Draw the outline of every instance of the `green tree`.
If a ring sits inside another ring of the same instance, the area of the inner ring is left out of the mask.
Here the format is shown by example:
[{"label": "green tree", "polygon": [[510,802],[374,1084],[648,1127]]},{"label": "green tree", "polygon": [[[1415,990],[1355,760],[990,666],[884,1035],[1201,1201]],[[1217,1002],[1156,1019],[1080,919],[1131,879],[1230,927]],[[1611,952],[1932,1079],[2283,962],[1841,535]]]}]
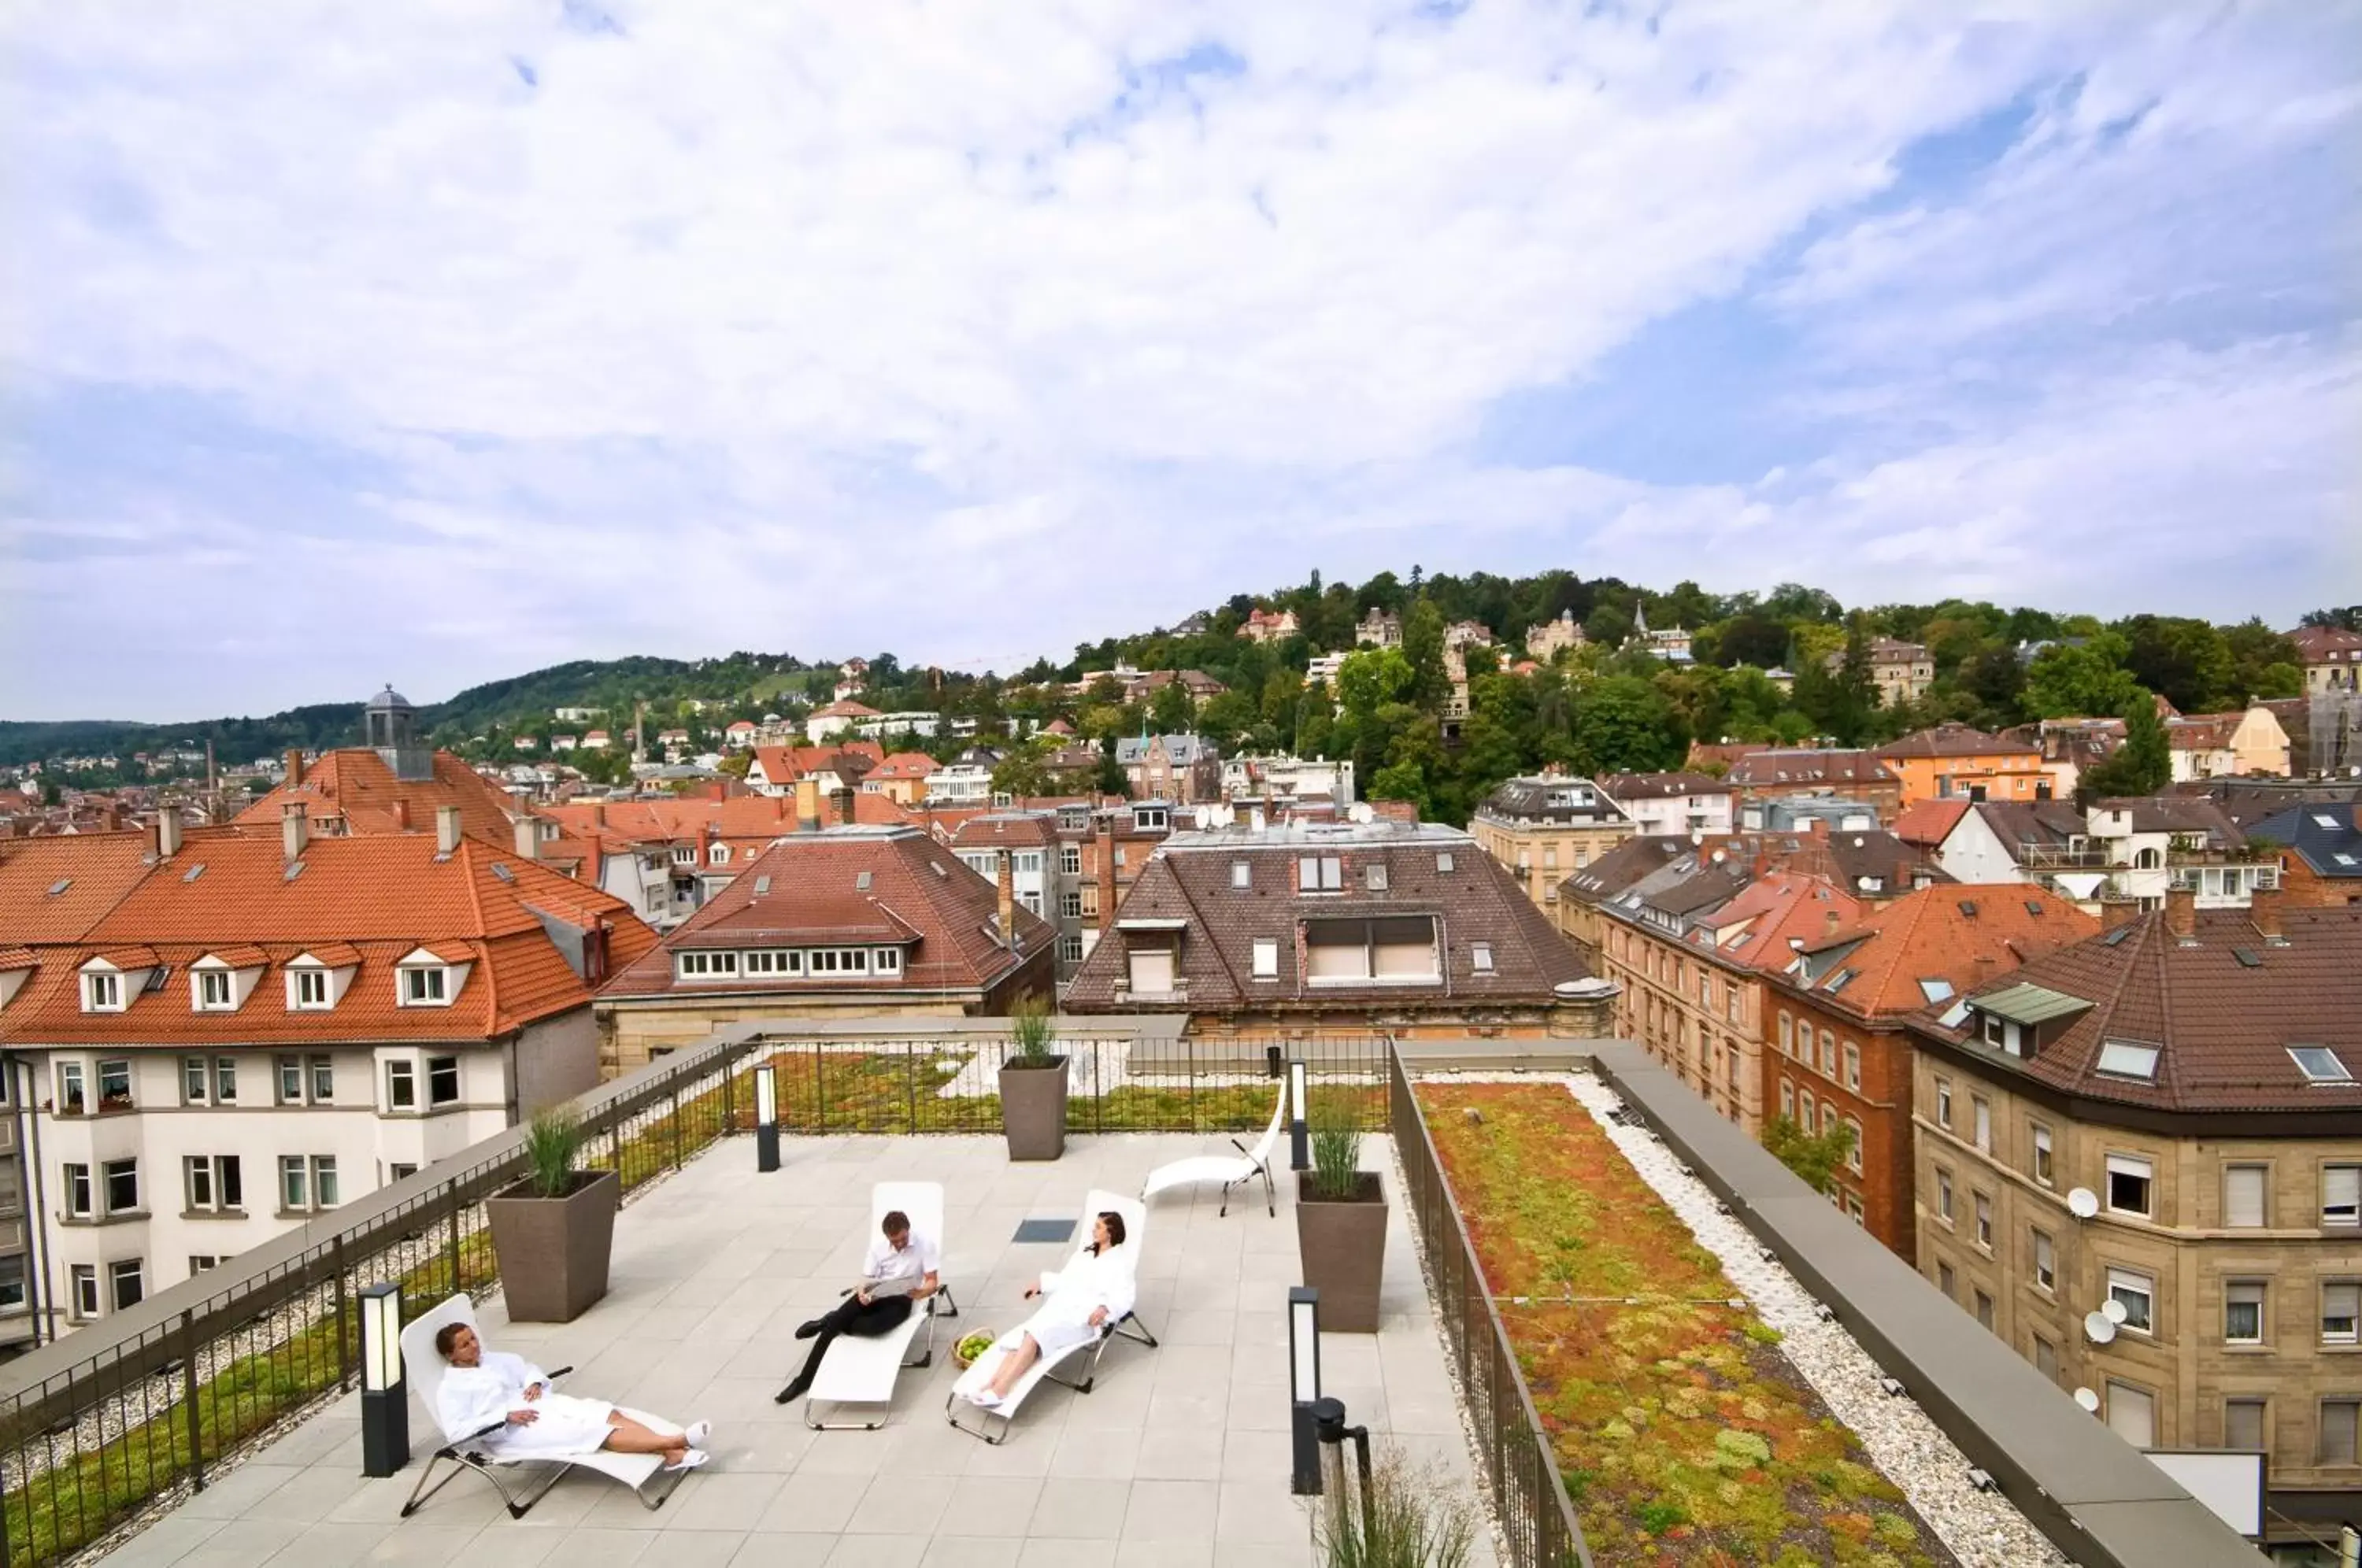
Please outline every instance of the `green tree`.
[{"label": "green tree", "polygon": [[1182,733],[1189,730],[1196,716],[1195,703],[1188,690],[1179,680],[1175,679],[1158,689],[1151,703],[1150,712],[1153,723],[1159,732],[1169,734]]},{"label": "green tree", "polygon": [[2036,718],[2088,717],[2119,713],[2143,695],[2139,682],[2124,667],[2126,640],[2114,632],[2100,632],[2077,644],[2057,643],[2039,653],[2027,668],[2023,700],[2025,712]]},{"label": "green tree", "polygon": [[2126,736],[2114,754],[2081,776],[2078,795],[2086,800],[2147,796],[2161,790],[2172,779],[2169,745],[2153,701],[2144,693],[2123,711]]},{"label": "green tree", "polygon": [[1581,768],[1585,773],[1662,770],[1677,767],[1686,754],[1689,735],[1668,701],[1649,680],[1635,676],[1611,675],[1592,681],[1577,694],[1573,734]]},{"label": "green tree", "polygon": [[1103,748],[1094,783],[1098,793],[1122,799],[1130,798],[1130,778],[1110,747]]},{"label": "green tree", "polygon": [[1852,1128],[1840,1124],[1817,1133],[1808,1133],[1792,1118],[1783,1114],[1772,1119],[1764,1128],[1762,1140],[1765,1148],[1816,1192],[1827,1196],[1834,1187],[1836,1171],[1847,1159],[1856,1140]]},{"label": "green tree", "polygon": [[1450,686],[1443,660],[1444,616],[1432,598],[1423,598],[1414,604],[1405,620],[1403,642],[1400,651],[1411,670],[1410,700],[1431,710],[1439,708]]},{"label": "green tree", "polygon": [[1338,677],[1338,698],[1350,716],[1366,720],[1383,705],[1406,701],[1413,690],[1415,679],[1412,664],[1400,648],[1365,649],[1349,656],[1342,661]]},{"label": "green tree", "polygon": [[990,780],[992,790],[1019,798],[1054,794],[1055,783],[1045,764],[1052,747],[1041,740],[1029,740],[1012,748],[992,770]]},{"label": "green tree", "polygon": [[2142,614],[2119,623],[2110,629],[2125,638],[2126,650],[2121,663],[2140,685],[2165,697],[2184,713],[2214,712],[2237,700],[2237,677],[2231,647],[2222,632],[2202,619]]},{"label": "green tree", "polygon": [[2298,696],[2302,692],[2301,656],[2291,640],[2254,618],[2228,629],[2223,634],[2234,664],[2235,701],[2244,701]]}]

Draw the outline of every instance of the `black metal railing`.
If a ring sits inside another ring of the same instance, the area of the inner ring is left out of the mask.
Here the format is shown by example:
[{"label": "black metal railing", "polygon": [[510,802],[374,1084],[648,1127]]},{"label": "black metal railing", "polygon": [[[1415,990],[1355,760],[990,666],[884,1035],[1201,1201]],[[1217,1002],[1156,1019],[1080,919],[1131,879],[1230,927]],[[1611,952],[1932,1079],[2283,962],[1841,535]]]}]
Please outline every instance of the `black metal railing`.
[{"label": "black metal railing", "polygon": [[1389,1127],[1404,1170],[1407,1199],[1438,1305],[1438,1322],[1449,1358],[1458,1377],[1478,1452],[1479,1470],[1515,1568],[1591,1568],[1592,1559],[1561,1476],[1551,1441],[1530,1396],[1398,1054],[1390,1055]]},{"label": "black metal railing", "polygon": [[[521,1131],[512,1129],[40,1350],[0,1375],[0,1566],[35,1568],[76,1555],[178,1490],[201,1488],[226,1463],[281,1434],[318,1402],[350,1388],[359,1360],[358,1291],[376,1282],[399,1281],[413,1316],[458,1289],[480,1294],[498,1283],[483,1203],[525,1174]],[[778,1124],[790,1133],[987,1133],[999,1131],[997,1077],[1008,1036],[977,1021],[900,1039],[820,1026],[796,1032],[743,1024],[570,1101],[586,1136],[583,1164],[620,1172],[627,1194],[724,1136],[754,1127],[753,1068],[767,1061],[780,1071]],[[1280,1085],[1266,1076],[1269,1046],[1308,1063],[1317,1112],[1328,1102],[1350,1106],[1366,1129],[1384,1129],[1389,1043],[1382,1038],[1275,1041],[1109,1035],[1056,1041],[1070,1061],[1071,1132],[1256,1132],[1268,1125]]]}]

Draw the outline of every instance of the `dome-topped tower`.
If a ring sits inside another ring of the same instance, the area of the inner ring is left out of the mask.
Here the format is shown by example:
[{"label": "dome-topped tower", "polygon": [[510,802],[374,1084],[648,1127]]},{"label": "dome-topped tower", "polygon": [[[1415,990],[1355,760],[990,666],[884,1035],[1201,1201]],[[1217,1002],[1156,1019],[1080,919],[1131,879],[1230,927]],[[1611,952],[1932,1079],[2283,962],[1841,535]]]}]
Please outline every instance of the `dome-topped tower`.
[{"label": "dome-topped tower", "polygon": [[377,753],[399,779],[420,780],[433,778],[433,750],[417,735],[415,707],[389,685],[367,702],[364,714],[366,744]]}]

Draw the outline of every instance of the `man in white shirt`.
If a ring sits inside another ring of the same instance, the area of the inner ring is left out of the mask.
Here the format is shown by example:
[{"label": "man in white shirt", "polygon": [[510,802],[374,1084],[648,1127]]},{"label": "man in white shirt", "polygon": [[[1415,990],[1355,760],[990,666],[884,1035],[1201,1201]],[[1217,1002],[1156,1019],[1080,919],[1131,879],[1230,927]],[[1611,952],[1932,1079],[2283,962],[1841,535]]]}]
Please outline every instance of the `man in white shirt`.
[{"label": "man in white shirt", "polygon": [[804,1395],[833,1339],[841,1333],[867,1338],[885,1334],[905,1321],[920,1302],[939,1291],[940,1252],[936,1239],[914,1231],[905,1212],[892,1209],[882,1218],[880,1236],[871,1242],[862,1268],[863,1280],[883,1285],[889,1282],[914,1282],[906,1289],[885,1294],[865,1286],[853,1292],[835,1309],[800,1326],[795,1337],[816,1341],[802,1368],[774,1400],[785,1405]]}]

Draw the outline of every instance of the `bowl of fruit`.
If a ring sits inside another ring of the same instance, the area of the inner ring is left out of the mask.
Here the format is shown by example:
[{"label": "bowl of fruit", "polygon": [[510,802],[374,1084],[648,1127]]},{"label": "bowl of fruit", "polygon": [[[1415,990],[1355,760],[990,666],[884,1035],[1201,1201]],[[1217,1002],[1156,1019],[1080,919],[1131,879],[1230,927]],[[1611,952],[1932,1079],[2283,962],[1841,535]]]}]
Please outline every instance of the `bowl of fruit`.
[{"label": "bowl of fruit", "polygon": [[968,1368],[995,1343],[997,1336],[991,1330],[983,1330],[963,1336],[954,1349],[954,1358],[956,1365],[964,1370]]}]

